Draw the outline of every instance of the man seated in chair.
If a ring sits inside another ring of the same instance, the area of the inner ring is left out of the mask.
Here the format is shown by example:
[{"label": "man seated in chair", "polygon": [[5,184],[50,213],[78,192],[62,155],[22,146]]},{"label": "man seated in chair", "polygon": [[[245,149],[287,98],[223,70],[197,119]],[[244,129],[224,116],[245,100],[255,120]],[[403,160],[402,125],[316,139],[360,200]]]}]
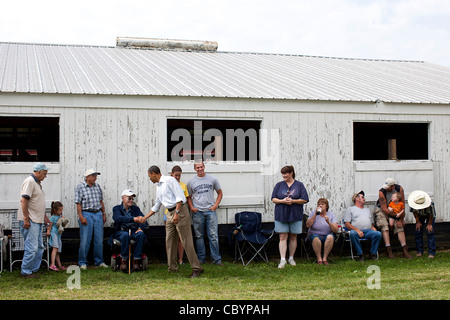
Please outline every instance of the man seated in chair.
[{"label": "man seated in chair", "polygon": [[344,220],[346,228],[350,231],[350,239],[352,244],[355,249],[360,261],[364,261],[364,257],[360,241],[363,238],[367,239],[371,241],[370,256],[373,261],[377,259],[378,246],[381,240],[382,236],[381,232],[377,231],[374,225],[374,221],[373,216],[369,209],[369,208],[364,207],[365,203],[365,195],[363,191],[361,191],[353,195],[352,200],[355,205],[348,208],[345,213]]},{"label": "man seated in chair", "polygon": [[[142,258],[143,248],[146,238],[145,233],[142,231],[149,225],[145,221],[144,216],[139,207],[133,204],[133,201],[136,196],[131,190],[128,189],[123,191],[122,196],[122,204],[118,205],[113,208],[113,217],[115,228],[114,239],[120,240],[121,246],[121,252],[122,262],[120,268],[122,271],[126,272],[128,267],[129,251],[129,244],[131,240],[135,240],[133,254],[134,259],[133,262],[132,271],[140,271],[140,261]],[[129,234],[129,229],[131,229],[131,237]]]}]

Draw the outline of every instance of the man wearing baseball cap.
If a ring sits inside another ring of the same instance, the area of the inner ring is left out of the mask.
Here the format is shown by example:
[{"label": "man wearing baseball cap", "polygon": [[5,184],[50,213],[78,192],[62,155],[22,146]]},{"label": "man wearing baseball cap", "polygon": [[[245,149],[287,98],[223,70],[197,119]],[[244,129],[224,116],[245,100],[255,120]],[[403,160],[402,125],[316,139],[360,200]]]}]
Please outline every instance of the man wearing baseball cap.
[{"label": "man wearing baseball cap", "polygon": [[80,233],[80,244],[78,262],[81,269],[86,269],[88,264],[87,257],[89,250],[91,241],[93,238],[94,251],[93,249],[94,261],[94,266],[107,267],[103,259],[103,226],[106,221],[105,207],[103,201],[103,194],[100,185],[96,183],[97,177],[101,173],[93,169],[88,169],[83,176],[85,181],[78,184],[75,190],[75,202],[77,207],[77,211],[79,219]]},{"label": "man wearing baseball cap", "polygon": [[41,182],[46,178],[49,168],[40,162],[33,165],[33,173],[22,183],[20,196],[21,198],[17,217],[19,221],[20,229],[24,239],[24,252],[21,269],[21,277],[29,278],[38,277],[35,273],[39,270],[41,264],[44,248],[42,234],[42,229],[45,223],[49,232],[51,225],[50,221],[45,212],[46,208],[45,197],[42,187]]},{"label": "man wearing baseball cap", "polygon": [[416,257],[422,257],[424,249],[423,242],[423,235],[425,228],[428,241],[428,258],[434,258],[436,253],[436,244],[434,230],[435,217],[436,217],[435,207],[429,195],[425,192],[421,190],[416,190],[411,192],[408,198],[408,203],[416,221],[415,236],[416,248],[417,252]]},{"label": "man wearing baseball cap", "polygon": [[[379,198],[376,204],[374,212],[377,226],[382,233],[383,239],[385,243],[387,254],[389,258],[395,258],[391,248],[390,241],[389,217],[396,218],[396,214],[388,209],[393,193],[397,192],[400,196],[398,201],[405,203],[405,199],[404,190],[402,186],[396,183],[396,182],[393,178],[389,177],[385,181],[379,191]],[[412,258],[408,251],[404,229],[404,224],[403,220],[406,213],[403,213],[394,225],[394,234],[397,234],[400,243],[402,248],[402,256],[409,259]]]},{"label": "man wearing baseball cap", "polygon": [[344,217],[345,226],[350,232],[350,239],[360,261],[364,261],[364,256],[360,241],[361,238],[369,239],[371,243],[370,253],[370,257],[372,260],[376,260],[378,255],[378,247],[382,237],[381,233],[375,229],[373,216],[369,208],[365,207],[365,195],[364,191],[360,191],[352,196],[353,206],[347,208]]},{"label": "man wearing baseball cap", "polygon": [[[129,250],[129,244],[131,240],[135,240],[133,255],[133,264],[132,271],[139,271],[141,267],[140,265],[142,260],[143,248],[146,238],[143,230],[149,225],[145,221],[144,216],[139,207],[133,204],[136,195],[131,189],[127,189],[122,192],[122,203],[113,208],[113,217],[115,230],[113,238],[119,240],[121,244],[121,254],[122,262],[120,268],[122,271],[126,272],[128,268]],[[129,230],[131,230],[131,235],[129,234]]]}]

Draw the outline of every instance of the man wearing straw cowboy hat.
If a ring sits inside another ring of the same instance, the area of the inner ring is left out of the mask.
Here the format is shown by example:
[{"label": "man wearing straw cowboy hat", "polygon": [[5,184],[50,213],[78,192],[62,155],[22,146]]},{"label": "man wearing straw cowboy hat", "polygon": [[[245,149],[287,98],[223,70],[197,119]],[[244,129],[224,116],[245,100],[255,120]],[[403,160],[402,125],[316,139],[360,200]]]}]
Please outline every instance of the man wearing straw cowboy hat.
[{"label": "man wearing straw cowboy hat", "polygon": [[424,249],[423,246],[423,234],[425,229],[427,230],[428,248],[428,258],[434,258],[436,251],[436,245],[434,232],[434,228],[435,216],[436,216],[434,204],[431,199],[429,195],[425,192],[420,190],[416,190],[411,192],[408,198],[408,203],[411,208],[410,211],[412,211],[416,221],[415,236],[416,247],[417,253],[416,257],[422,257]]}]

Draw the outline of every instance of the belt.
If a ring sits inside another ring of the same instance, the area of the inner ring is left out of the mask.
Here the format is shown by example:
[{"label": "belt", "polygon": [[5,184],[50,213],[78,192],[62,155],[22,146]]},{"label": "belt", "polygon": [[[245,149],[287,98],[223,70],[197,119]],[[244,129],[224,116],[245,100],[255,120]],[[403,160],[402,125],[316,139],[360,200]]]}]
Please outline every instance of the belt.
[{"label": "belt", "polygon": [[96,210],[92,209],[86,209],[88,210],[83,209],[82,211],[90,212],[95,213],[99,212],[100,210],[101,209]]},{"label": "belt", "polygon": [[[169,208],[167,208],[168,211],[172,211],[176,209],[176,206]],[[182,206],[186,204],[184,203],[183,203]]]}]

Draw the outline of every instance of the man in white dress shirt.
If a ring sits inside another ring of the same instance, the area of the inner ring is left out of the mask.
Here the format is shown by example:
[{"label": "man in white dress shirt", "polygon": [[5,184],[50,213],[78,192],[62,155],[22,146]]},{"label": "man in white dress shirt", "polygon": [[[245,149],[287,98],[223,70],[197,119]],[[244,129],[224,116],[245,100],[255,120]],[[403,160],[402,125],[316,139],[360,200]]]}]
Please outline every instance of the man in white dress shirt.
[{"label": "man in white dress shirt", "polygon": [[162,175],[158,166],[151,166],[148,170],[148,175],[151,181],[157,184],[156,197],[156,202],[149,213],[143,218],[147,219],[160,210],[161,204],[168,209],[166,227],[166,241],[168,264],[168,271],[173,272],[178,271],[177,258],[178,238],[180,238],[186,253],[186,255],[193,270],[191,277],[194,278],[200,276],[204,271],[198,259],[194,248],[189,211],[187,205],[184,193],[180,185],[176,179],[170,176],[166,176]]}]

